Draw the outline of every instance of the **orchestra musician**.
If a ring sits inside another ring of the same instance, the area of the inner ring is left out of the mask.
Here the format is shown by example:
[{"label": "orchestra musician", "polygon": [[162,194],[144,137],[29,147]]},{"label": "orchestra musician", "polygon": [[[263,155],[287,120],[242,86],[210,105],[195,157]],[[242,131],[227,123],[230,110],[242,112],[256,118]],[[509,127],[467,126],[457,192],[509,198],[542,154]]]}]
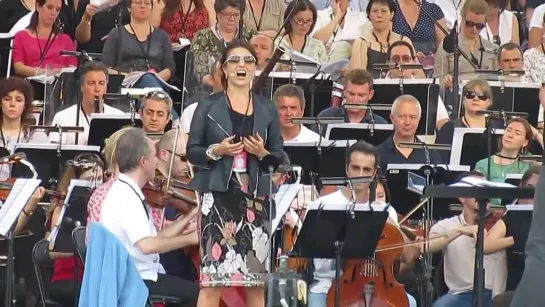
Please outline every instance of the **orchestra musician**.
[{"label": "orchestra musician", "polygon": [[437,151],[433,150],[426,151],[424,148],[412,149],[414,148],[401,148],[398,144],[402,142],[409,143],[421,143],[416,136],[418,126],[421,119],[422,111],[419,101],[413,95],[400,95],[394,102],[391,109],[390,118],[394,127],[394,132],[392,136],[386,139],[383,143],[378,146],[378,150],[381,158],[381,171],[385,174],[388,164],[424,164],[428,162],[432,164],[441,164],[441,159]]},{"label": "orchestra musician", "polygon": [[162,91],[152,91],[145,96],[140,105],[139,113],[142,121],[143,127],[146,133],[164,133],[167,125],[172,119],[173,104],[172,100],[168,94]]},{"label": "orchestra musician", "polygon": [[[200,275],[201,290],[198,307],[218,306],[222,287],[235,287],[244,286],[247,307],[262,307],[264,303],[263,287],[265,274],[268,270],[266,263],[269,253],[268,241],[270,230],[266,228],[265,222],[269,219],[268,206],[262,204],[255,197],[262,197],[269,194],[269,185],[270,179],[262,174],[262,168],[268,169],[269,161],[279,162],[283,143],[277,109],[271,101],[260,96],[251,94],[250,88],[256,69],[256,56],[252,46],[245,41],[235,40],[228,44],[222,56],[223,83],[226,91],[211,96],[199,102],[192,121],[187,148],[188,161],[198,169],[191,183],[192,187],[202,194],[200,217],[200,236],[202,261]],[[235,227],[242,219],[243,227]],[[253,244],[245,238],[254,238]]]},{"label": "orchestra musician", "polygon": [[273,52],[273,48],[274,44],[273,43],[272,38],[264,34],[257,34],[252,37],[249,42],[254,48],[256,52],[257,58],[257,65],[256,70],[261,71],[266,67],[268,59],[272,56]]},{"label": "orchestra musician", "polygon": [[117,237],[125,247],[133,259],[137,269],[149,290],[151,295],[163,295],[175,297],[181,300],[180,306],[195,306],[198,294],[198,288],[194,283],[166,274],[163,267],[159,262],[159,254],[197,243],[197,236],[180,236],[190,221],[195,217],[197,209],[158,232],[155,227],[146,204],[142,188],[146,183],[154,178],[157,163],[157,159],[154,144],[145,134],[143,130],[138,128],[130,128],[119,137],[114,155],[119,171],[117,178],[112,185],[103,201],[100,216],[100,223]]},{"label": "orchestra musician", "polygon": [[[346,155],[346,173],[347,177],[375,176],[377,174],[380,157],[377,149],[364,141],[360,141],[348,147]],[[326,297],[335,276],[333,260],[327,259],[314,259],[314,278],[315,282],[309,287],[308,307],[326,307]],[[354,200],[356,204],[356,208],[370,208],[369,203],[369,184],[354,184],[353,187],[356,200],[353,199],[352,192],[349,187],[345,187],[338,191],[319,198],[315,201],[324,206],[342,204],[348,204]],[[387,210],[389,216],[387,222],[397,226],[397,214],[394,208],[383,203],[372,203],[373,210]],[[416,258],[413,248],[404,248],[401,263],[410,263]],[[407,294],[410,306],[416,306],[416,301],[411,295]]]},{"label": "orchestra musician", "polygon": [[304,92],[299,86],[291,84],[286,84],[277,88],[273,96],[273,100],[278,110],[282,132],[282,136],[285,141],[312,142],[319,141],[320,137],[317,133],[313,131],[301,124],[296,124],[292,123],[292,118],[300,118],[304,116],[305,102]]},{"label": "orchestra musician", "polygon": [[[485,237],[484,244],[484,250],[485,254],[491,254],[505,249],[507,257],[507,279],[505,292],[494,297],[492,305],[496,306],[496,302],[502,302],[502,305],[508,306],[511,299],[524,271],[525,264],[525,256],[524,251],[530,229],[530,224],[522,223],[513,223],[504,216],[496,221],[494,225],[488,232]],[[519,186],[522,187],[535,187],[541,171],[541,167],[537,166],[533,166],[525,171]],[[534,204],[534,199],[519,199],[516,204]]]},{"label": "orchestra musician", "polygon": [[[74,282],[75,258],[73,253],[64,253],[51,251],[49,256],[54,259],[53,272],[48,290],[52,299],[58,302],[62,302],[63,305],[69,306],[74,304]],[[74,158],[73,162],[85,164],[83,165],[66,165],[64,172],[57,186],[57,192],[67,194],[71,179],[77,179],[91,182],[93,187],[98,186],[104,182],[104,165],[101,159],[97,155],[83,154]],[[51,206],[53,209],[49,221],[49,226],[51,232],[56,228],[65,201],[60,199],[55,199]],[[83,274],[83,267],[79,260],[78,261],[80,275],[77,280],[81,281]],[[54,242],[50,242],[50,248],[52,251]],[[45,237],[48,238],[49,234],[48,232]],[[61,226],[66,228],[67,224]]]},{"label": "orchestra musician", "polygon": [[[80,80],[82,96],[80,113],[77,115],[77,104],[71,106],[55,114],[53,119],[51,125],[68,126],[76,126],[76,117],[79,116],[79,126],[85,128],[83,132],[78,134],[78,145],[83,145],[87,144],[89,129],[89,118],[93,113],[116,114],[124,114],[122,111],[104,104],[103,97],[107,90],[108,78],[108,69],[103,63],[96,61],[92,61],[84,64],[80,72]],[[62,141],[58,132],[49,132],[49,138],[51,142],[61,142],[64,144],[75,144],[76,133],[71,132],[67,133],[62,133]]]},{"label": "orchestra musician", "polygon": [[[9,152],[13,151],[15,144],[20,143],[49,143],[47,136],[44,132],[30,130],[30,125],[35,124],[36,120],[33,115],[33,109],[32,105],[33,97],[33,92],[32,87],[26,80],[16,77],[10,77],[0,82],[0,95],[2,102],[0,109],[0,138],[2,143],[0,146],[6,148]],[[8,178],[11,167],[7,164],[0,165],[0,178],[4,180]]]}]

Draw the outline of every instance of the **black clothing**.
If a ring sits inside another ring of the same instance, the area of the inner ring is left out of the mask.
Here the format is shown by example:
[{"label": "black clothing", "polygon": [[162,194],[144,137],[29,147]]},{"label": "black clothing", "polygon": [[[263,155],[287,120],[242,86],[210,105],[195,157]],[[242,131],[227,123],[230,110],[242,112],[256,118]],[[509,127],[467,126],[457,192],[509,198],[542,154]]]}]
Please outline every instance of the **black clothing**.
[{"label": "black clothing", "polygon": [[[410,155],[406,158],[397,148],[394,143],[393,136],[387,139],[381,144],[377,148],[379,152],[380,162],[381,174],[386,175],[387,167],[388,164],[425,164],[427,161],[426,153],[425,149],[413,149]],[[431,164],[442,164],[441,159],[437,151],[433,150],[429,150],[429,157]]]},{"label": "black clothing", "polygon": [[523,275],[525,265],[524,265],[526,257],[524,251],[530,229],[530,225],[526,223],[517,223],[517,221],[512,221],[505,216],[501,219],[504,221],[506,228],[506,237],[512,236],[515,242],[514,246],[510,247],[506,249],[507,262],[508,274],[507,273],[506,291],[514,291]]}]

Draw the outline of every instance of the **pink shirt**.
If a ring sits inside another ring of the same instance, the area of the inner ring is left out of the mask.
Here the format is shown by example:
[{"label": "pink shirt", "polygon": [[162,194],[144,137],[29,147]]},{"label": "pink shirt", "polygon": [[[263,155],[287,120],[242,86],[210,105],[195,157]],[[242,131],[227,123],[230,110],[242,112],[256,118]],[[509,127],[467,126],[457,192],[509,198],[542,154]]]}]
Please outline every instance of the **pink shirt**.
[{"label": "pink shirt", "polygon": [[[60,68],[77,65],[77,57],[64,57],[60,55],[60,51],[67,50],[72,51],[76,50],[74,43],[68,35],[63,33],[53,34],[46,51],[47,38],[42,39],[38,39],[30,34],[27,30],[21,30],[14,36],[13,45],[13,54],[12,52],[13,63],[22,63],[27,66],[34,67],[41,67]],[[40,58],[42,52],[45,52],[43,59],[40,64]]]}]

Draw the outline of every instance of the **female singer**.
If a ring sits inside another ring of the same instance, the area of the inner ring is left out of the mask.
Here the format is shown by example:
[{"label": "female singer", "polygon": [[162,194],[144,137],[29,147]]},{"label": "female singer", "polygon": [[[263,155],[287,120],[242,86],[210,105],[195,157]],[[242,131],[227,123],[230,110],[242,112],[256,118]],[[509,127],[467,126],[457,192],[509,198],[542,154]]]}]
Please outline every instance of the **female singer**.
[{"label": "female singer", "polygon": [[[109,34],[104,45],[103,56],[102,60],[107,66],[116,70],[127,76],[131,76],[132,73],[155,72],[161,80],[167,81],[174,75],[176,66],[173,55],[172,47],[169,36],[164,30],[155,28],[150,24],[149,19],[153,6],[153,0],[129,0],[128,5],[130,9],[130,23],[122,27],[112,29]],[[162,82],[155,75],[149,74],[145,74],[132,86],[138,88],[144,88],[148,87],[163,88]]]},{"label": "female singer", "polygon": [[[284,13],[284,23],[288,17],[290,19],[286,24],[284,34],[275,41],[275,45],[285,50],[293,50],[303,54],[322,64],[327,62],[328,58],[326,48],[322,41],[315,39],[311,34],[317,21],[317,11],[313,3],[307,0],[301,0],[299,1],[293,1],[289,3]],[[285,53],[281,58],[286,59],[290,57]]]},{"label": "female singer", "polygon": [[61,32],[58,25],[58,19],[62,4],[62,0],[36,0],[36,10],[33,14],[29,25],[26,30],[18,32],[14,37],[13,46],[13,62],[15,73],[22,77],[27,77],[45,74],[47,70],[58,72],[62,67],[77,66],[77,58],[61,56],[60,52],[64,50],[75,51],[75,46],[71,39],[68,35]]},{"label": "female singer", "polygon": [[[54,268],[49,289],[49,293],[52,299],[56,301],[61,302],[63,306],[68,306],[73,305],[74,294],[73,289],[75,262],[73,253],[67,253],[51,252],[51,256],[54,260]],[[83,154],[74,159],[74,165],[67,165],[58,185],[58,192],[66,194],[72,179],[76,179],[90,181],[92,188],[103,183],[104,168],[102,160],[97,155]],[[50,230],[52,231],[58,224],[64,201],[56,200],[52,204],[53,209],[50,218]],[[83,273],[83,265],[77,261],[80,268],[78,279],[81,280]]]},{"label": "female singer", "polygon": [[366,9],[367,15],[372,24],[372,28],[368,29],[362,36],[354,41],[350,58],[350,69],[364,69],[370,72],[374,78],[380,77],[380,71],[373,69],[371,65],[375,63],[386,63],[388,60],[387,52],[391,44],[398,41],[405,41],[412,45],[411,40],[407,37],[402,36],[396,33],[391,30],[396,6],[393,0],[371,0],[368,4]]},{"label": "female singer", "polygon": [[523,118],[512,118],[508,123],[502,138],[500,152],[488,158],[478,161],[475,166],[475,170],[480,172],[487,176],[488,172],[488,160],[491,159],[490,176],[490,181],[500,182],[504,182],[507,174],[522,174],[532,166],[532,162],[523,162],[519,161],[520,155],[525,153],[525,149],[529,144],[531,140],[537,140],[543,148],[542,142],[543,136]]},{"label": "female singer", "polygon": [[[36,131],[30,131],[30,125],[34,125],[36,121],[33,115],[32,100],[33,102],[33,90],[31,85],[23,79],[16,77],[11,77],[0,82],[0,96],[2,100],[0,111],[0,136],[1,146],[7,149],[11,152],[13,150],[16,143],[49,143],[48,137],[44,132]],[[0,179],[8,179],[10,170],[9,165],[2,165],[0,168]]]},{"label": "female singer", "polygon": [[254,77],[256,66],[256,55],[252,46],[245,41],[235,40],[226,46],[221,59],[224,76],[222,82],[226,89],[224,93],[213,95],[199,102],[192,121],[187,148],[187,157],[189,162],[200,168],[190,185],[202,193],[200,225],[201,260],[200,283],[203,288],[200,293],[198,303],[200,307],[218,306],[222,287],[245,286],[247,307],[264,307],[263,280],[268,269],[266,264],[269,252],[268,244],[270,231],[266,226],[270,214],[266,205],[253,198],[269,194],[269,178],[262,175],[263,162],[280,161],[283,143],[278,113],[272,102],[268,99],[252,94],[250,86]]}]

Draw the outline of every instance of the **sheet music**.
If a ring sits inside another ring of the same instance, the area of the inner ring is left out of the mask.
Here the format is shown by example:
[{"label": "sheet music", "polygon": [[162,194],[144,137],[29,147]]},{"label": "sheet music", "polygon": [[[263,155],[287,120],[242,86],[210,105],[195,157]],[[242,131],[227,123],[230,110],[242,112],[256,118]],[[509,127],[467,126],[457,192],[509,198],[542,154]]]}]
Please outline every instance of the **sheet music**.
[{"label": "sheet music", "polygon": [[165,91],[161,88],[157,87],[148,87],[144,88],[121,88],[121,94],[125,95],[144,96],[149,93],[155,91]]},{"label": "sheet music", "polygon": [[533,211],[534,205],[532,204],[520,204],[516,205],[506,205],[506,211]]},{"label": "sheet music", "polygon": [[[130,113],[120,114],[116,114],[96,113],[92,113],[89,118],[89,123],[92,123],[93,119],[119,119],[130,120],[132,116]],[[141,119],[139,114],[137,113],[136,112],[134,119]]]},{"label": "sheet music", "polygon": [[64,215],[66,211],[66,206],[61,206],[61,211],[58,217],[58,219],[47,239],[49,242],[49,247],[51,250],[54,249],[56,238],[59,232]]},{"label": "sheet music", "polygon": [[0,235],[5,236],[18,218],[21,212],[41,182],[41,179],[17,179],[12,187],[8,197],[0,209]]},{"label": "sheet music", "polygon": [[147,74],[149,74],[153,75],[159,80],[162,85],[166,86],[171,89],[175,90],[179,92],[181,91],[179,88],[173,85],[169,84],[160,78],[158,74],[154,72],[133,72],[125,76],[125,77],[122,84],[124,87],[131,87],[139,81],[141,77],[142,77]]},{"label": "sheet music", "polygon": [[[341,211],[346,210],[350,202],[344,203],[330,203],[324,204],[320,201],[315,201],[309,203],[307,207],[307,211],[314,210],[319,210],[319,209],[323,210],[332,211]],[[368,202],[364,203],[359,203],[355,204],[355,211],[385,211],[387,204],[380,202],[376,201],[371,204],[373,210],[371,209]]]},{"label": "sheet music", "polygon": [[[387,164],[387,170],[392,170],[390,169],[397,170],[418,170],[422,168],[425,164]],[[466,172],[470,171],[470,167],[466,165],[452,165],[439,164],[435,165],[432,166],[434,166],[442,168],[445,170],[453,171],[458,172]]]},{"label": "sheet music", "polygon": [[449,185],[449,186],[468,187],[472,186],[481,187],[493,187],[512,188],[516,188],[516,186],[511,184],[500,182],[494,182],[490,181],[480,178],[469,176],[464,178],[460,181],[460,182]]},{"label": "sheet music", "polygon": [[280,187],[274,198],[276,205],[276,215],[272,222],[272,232],[276,231],[280,222],[283,218],[285,214],[290,208],[292,202],[298,194],[302,187],[302,184],[285,184],[280,186]]}]

